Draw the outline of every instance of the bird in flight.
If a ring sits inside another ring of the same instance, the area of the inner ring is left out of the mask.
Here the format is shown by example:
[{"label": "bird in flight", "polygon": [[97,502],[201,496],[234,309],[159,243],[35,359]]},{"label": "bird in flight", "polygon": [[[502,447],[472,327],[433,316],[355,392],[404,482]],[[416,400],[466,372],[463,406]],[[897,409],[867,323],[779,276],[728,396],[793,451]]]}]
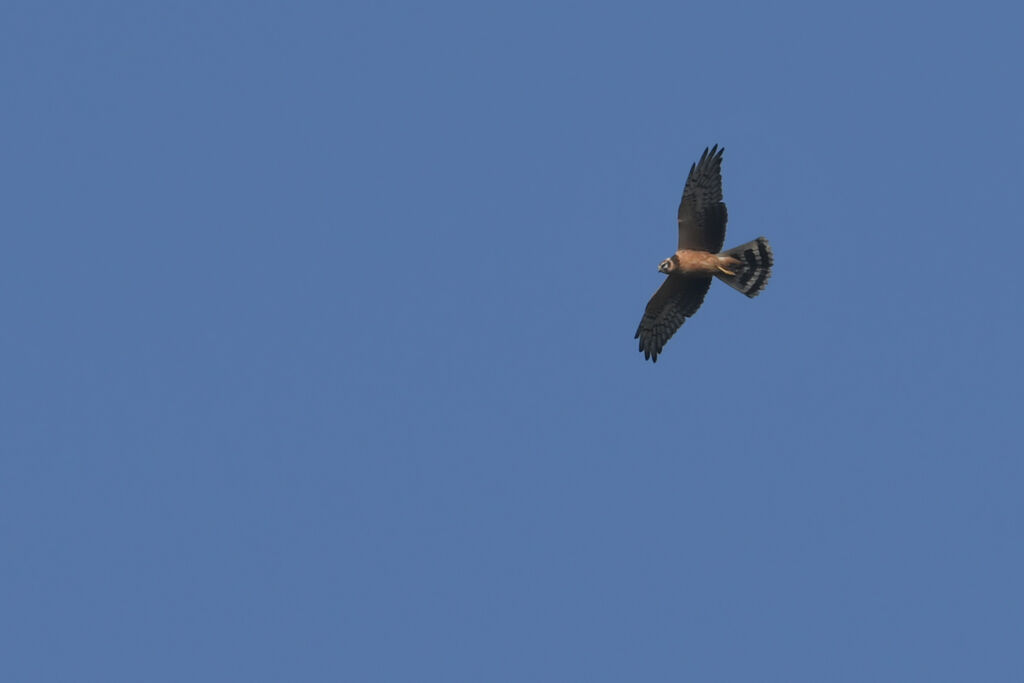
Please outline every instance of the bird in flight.
[{"label": "bird in flight", "polygon": [[763,237],[723,252],[727,215],[726,205],[722,201],[721,166],[724,148],[705,149],[698,162],[691,166],[678,210],[678,251],[658,265],[658,271],[668,276],[648,303],[635,335],[645,358],[656,362],[666,343],[685,321],[696,312],[702,303],[714,276],[752,299],[763,290],[771,273],[773,254],[767,239]]}]

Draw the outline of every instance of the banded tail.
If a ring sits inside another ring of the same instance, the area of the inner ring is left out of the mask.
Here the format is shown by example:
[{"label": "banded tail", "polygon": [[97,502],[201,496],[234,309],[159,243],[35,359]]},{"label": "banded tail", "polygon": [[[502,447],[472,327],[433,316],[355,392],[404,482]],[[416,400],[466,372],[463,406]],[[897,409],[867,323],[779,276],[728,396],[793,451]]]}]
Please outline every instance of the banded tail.
[{"label": "banded tail", "polygon": [[729,275],[722,273],[715,274],[725,283],[749,297],[753,298],[764,289],[770,276],[773,263],[773,254],[770,246],[766,238],[760,237],[755,240],[726,251],[722,255],[729,256],[740,261],[740,266],[729,268],[735,271],[735,275]]}]

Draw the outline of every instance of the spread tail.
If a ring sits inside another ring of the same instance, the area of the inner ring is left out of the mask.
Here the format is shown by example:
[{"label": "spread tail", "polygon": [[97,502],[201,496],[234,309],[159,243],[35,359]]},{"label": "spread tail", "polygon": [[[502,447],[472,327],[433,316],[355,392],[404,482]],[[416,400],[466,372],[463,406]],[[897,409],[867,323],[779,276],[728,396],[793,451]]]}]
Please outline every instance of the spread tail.
[{"label": "spread tail", "polygon": [[732,257],[741,262],[739,266],[730,266],[730,270],[734,270],[734,275],[720,273],[716,276],[730,286],[749,297],[753,298],[763,290],[770,276],[773,263],[773,256],[771,248],[766,238],[760,237],[750,242],[726,251],[722,255]]}]

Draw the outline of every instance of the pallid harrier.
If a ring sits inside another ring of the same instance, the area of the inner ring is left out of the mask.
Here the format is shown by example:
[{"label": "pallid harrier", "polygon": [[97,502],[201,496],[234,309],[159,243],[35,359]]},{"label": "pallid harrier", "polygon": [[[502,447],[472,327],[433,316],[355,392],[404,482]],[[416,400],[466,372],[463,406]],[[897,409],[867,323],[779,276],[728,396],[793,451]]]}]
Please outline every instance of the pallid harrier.
[{"label": "pallid harrier", "polygon": [[698,162],[691,167],[678,210],[678,251],[660,264],[657,269],[668,276],[649,302],[635,335],[645,358],[655,362],[667,342],[688,317],[692,316],[701,305],[714,276],[751,298],[757,295],[766,285],[773,263],[773,254],[767,239],[763,237],[721,253],[724,241],[727,218],[726,206],[722,201],[721,165],[724,149],[717,146],[705,149]]}]

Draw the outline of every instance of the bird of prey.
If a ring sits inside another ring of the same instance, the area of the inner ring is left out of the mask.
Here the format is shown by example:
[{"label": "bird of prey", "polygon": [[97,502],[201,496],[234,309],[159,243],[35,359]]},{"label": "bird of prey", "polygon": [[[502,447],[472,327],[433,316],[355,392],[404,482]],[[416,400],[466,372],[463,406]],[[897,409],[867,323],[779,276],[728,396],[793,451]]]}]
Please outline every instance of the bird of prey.
[{"label": "bird of prey", "polygon": [[771,273],[773,254],[767,239],[763,237],[723,252],[727,215],[726,205],[722,202],[721,165],[724,148],[705,149],[698,162],[691,166],[678,210],[678,251],[658,265],[658,271],[668,276],[648,303],[635,335],[639,340],[639,349],[646,358],[655,362],[667,342],[688,317],[692,316],[701,305],[714,276],[752,299],[764,288]]}]

